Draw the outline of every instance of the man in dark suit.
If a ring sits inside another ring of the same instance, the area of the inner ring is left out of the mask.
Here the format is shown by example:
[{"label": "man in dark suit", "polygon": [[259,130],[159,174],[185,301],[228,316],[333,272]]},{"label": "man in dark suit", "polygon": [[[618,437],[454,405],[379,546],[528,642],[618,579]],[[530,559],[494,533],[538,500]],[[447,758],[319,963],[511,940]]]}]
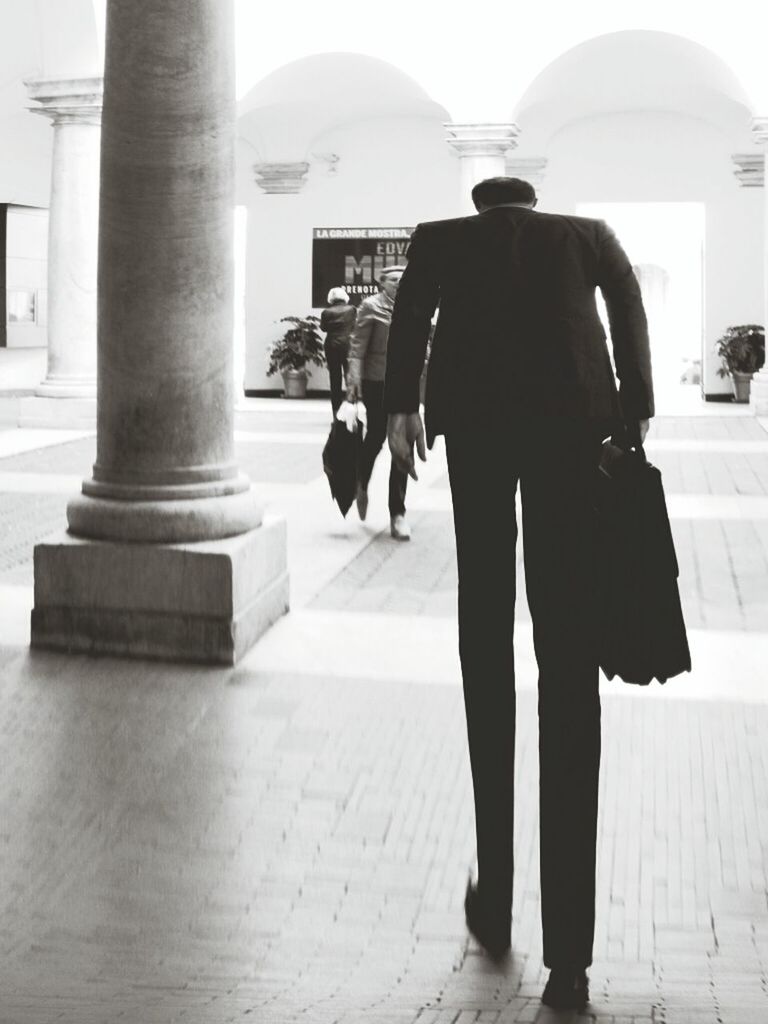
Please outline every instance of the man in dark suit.
[{"label": "man in dark suit", "polygon": [[[511,177],[480,182],[472,192],[478,215],[418,225],[412,237],[390,328],[384,399],[392,457],[415,478],[413,446],[425,460],[424,432],[419,411],[419,384],[431,319],[439,303],[440,312],[431,351],[425,399],[426,439],[430,448],[437,434],[444,433],[453,503],[459,578],[459,638],[475,805],[478,881],[468,884],[465,906],[468,928],[492,956],[503,956],[510,946],[513,869],[513,787],[515,712],[513,641],[517,484],[521,489],[525,575],[539,672],[540,857],[544,961],[551,971],[542,999],[551,1007],[582,1008],[588,1000],[587,968],[592,962],[600,724],[593,558],[595,531],[592,490],[603,438],[622,427],[636,444],[645,436],[653,409],[649,341],[640,291],[629,261],[609,226],[599,220],[535,212],[536,196],[531,184]],[[599,286],[607,306],[618,389],[595,297]]]}]

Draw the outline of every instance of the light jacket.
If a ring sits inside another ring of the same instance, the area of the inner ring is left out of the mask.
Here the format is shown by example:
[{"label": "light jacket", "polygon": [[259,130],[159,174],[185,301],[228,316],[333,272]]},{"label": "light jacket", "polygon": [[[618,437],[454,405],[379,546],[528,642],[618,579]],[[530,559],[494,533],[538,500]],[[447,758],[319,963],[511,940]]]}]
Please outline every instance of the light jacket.
[{"label": "light jacket", "polygon": [[348,384],[359,386],[363,380],[376,381],[383,381],[385,377],[389,331],[394,303],[383,291],[364,300],[358,309],[356,325],[351,338],[349,354]]}]

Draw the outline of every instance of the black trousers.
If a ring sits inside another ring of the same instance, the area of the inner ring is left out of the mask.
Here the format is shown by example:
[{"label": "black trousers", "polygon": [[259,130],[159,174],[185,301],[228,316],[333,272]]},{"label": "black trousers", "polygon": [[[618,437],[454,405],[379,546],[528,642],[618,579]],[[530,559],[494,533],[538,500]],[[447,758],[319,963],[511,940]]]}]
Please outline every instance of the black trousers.
[{"label": "black trousers", "polygon": [[[362,396],[367,418],[367,432],[360,450],[358,465],[358,481],[367,489],[376,459],[387,438],[387,415],[382,406],[383,401],[384,381],[362,380]],[[402,472],[391,462],[389,481],[389,493],[388,504],[390,516],[404,515],[408,475]]]},{"label": "black trousers", "polygon": [[334,415],[344,400],[344,389],[342,383],[342,375],[346,383],[347,363],[347,347],[337,344],[325,342],[324,348],[330,384],[332,410]]},{"label": "black trousers", "polygon": [[510,921],[513,878],[515,691],[513,642],[516,536],[515,493],[520,481],[526,589],[533,622],[534,644],[539,671],[540,861],[544,961],[546,966],[584,968],[591,963],[594,931],[595,871],[600,732],[600,714],[593,569],[595,524],[591,493],[600,451],[600,431],[588,422],[518,419],[490,431],[469,429],[446,434],[446,448],[453,501],[459,577],[459,638],[470,756],[475,800],[479,888],[484,904],[505,923]]}]

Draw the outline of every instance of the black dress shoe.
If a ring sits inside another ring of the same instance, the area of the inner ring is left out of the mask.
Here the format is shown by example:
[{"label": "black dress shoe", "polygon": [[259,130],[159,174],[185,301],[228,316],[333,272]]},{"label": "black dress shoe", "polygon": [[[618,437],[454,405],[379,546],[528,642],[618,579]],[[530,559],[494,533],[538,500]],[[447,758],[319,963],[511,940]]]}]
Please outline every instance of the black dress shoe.
[{"label": "black dress shoe", "polygon": [[541,998],[542,1003],[554,1009],[584,1010],[589,1000],[588,978],[585,970],[559,969],[553,968]]},{"label": "black dress shoe", "polygon": [[500,919],[493,919],[483,904],[478,887],[472,884],[471,879],[467,885],[464,908],[467,926],[470,932],[490,956],[497,960],[503,958],[510,948],[511,944],[510,937],[511,923],[508,917]]}]

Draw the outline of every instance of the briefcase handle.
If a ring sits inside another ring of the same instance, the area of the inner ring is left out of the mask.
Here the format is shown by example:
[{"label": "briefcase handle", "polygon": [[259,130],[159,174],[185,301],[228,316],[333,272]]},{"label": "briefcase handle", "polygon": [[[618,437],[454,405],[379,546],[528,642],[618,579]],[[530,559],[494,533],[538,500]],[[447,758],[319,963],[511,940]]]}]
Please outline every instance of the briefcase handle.
[{"label": "briefcase handle", "polygon": [[633,443],[625,423],[620,428],[614,431],[610,438],[610,443],[616,447],[621,449],[624,453],[635,455],[644,463],[648,462],[644,447],[641,441]]}]

